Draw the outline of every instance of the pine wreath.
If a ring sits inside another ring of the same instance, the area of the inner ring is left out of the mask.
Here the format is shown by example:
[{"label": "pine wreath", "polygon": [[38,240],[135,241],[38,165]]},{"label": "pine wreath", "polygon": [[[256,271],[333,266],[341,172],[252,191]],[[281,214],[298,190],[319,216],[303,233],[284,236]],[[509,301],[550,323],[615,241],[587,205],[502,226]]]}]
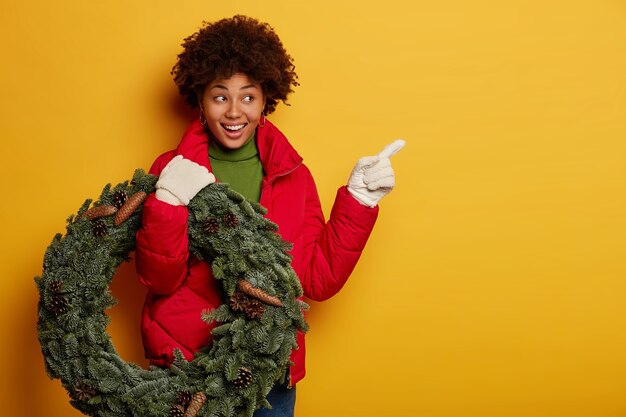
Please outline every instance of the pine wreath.
[{"label": "pine wreath", "polygon": [[[289,245],[276,234],[276,226],[262,216],[266,211],[259,205],[248,201],[225,184],[215,183],[203,189],[189,204],[189,246],[192,253],[212,265],[213,274],[223,285],[223,304],[214,311],[203,313],[202,320],[220,323],[213,330],[213,344],[198,353],[192,361],[185,360],[180,351],[175,351],[175,361],[169,369],[153,367],[146,370],[119,357],[106,330],[109,318],[104,311],[117,303],[108,288],[118,266],[128,259],[135,245],[135,234],[141,223],[142,200],[155,189],[156,177],[137,169],[131,182],[105,186],[94,206],[120,206],[117,215],[85,215],[93,201],[87,200],[76,214],[68,218],[66,235],[57,234],[45,253],[42,276],[34,278],[40,294],[38,310],[38,333],[47,372],[51,378],[59,378],[70,395],[72,405],[85,414],[104,417],[151,416],[167,416],[184,411],[184,416],[251,416],[256,409],[269,405],[265,397],[275,382],[283,378],[290,363],[290,353],[296,346],[296,331],[307,331],[302,311],[308,306],[297,298],[303,294],[298,278],[290,266]],[[259,291],[267,301],[252,298],[254,307],[232,309],[230,299],[238,296],[242,283]],[[212,219],[229,219],[216,225]],[[281,303],[266,304],[276,297]]]}]

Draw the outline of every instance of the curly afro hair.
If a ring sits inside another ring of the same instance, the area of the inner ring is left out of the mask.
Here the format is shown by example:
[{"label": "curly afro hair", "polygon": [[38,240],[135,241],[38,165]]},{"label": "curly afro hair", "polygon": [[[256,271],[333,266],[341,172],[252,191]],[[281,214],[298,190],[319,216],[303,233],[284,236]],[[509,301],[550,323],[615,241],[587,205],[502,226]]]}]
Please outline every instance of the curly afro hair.
[{"label": "curly afro hair", "polygon": [[198,106],[205,87],[216,79],[226,79],[237,73],[242,73],[261,85],[266,99],[264,114],[271,114],[280,100],[286,103],[287,97],[299,83],[292,57],[286,51],[272,27],[253,18],[237,15],[211,23],[203,22],[203,27],[192,35],[184,39],[182,45],[184,49],[178,56],[178,60],[172,70],[174,80],[187,104],[193,108]]}]

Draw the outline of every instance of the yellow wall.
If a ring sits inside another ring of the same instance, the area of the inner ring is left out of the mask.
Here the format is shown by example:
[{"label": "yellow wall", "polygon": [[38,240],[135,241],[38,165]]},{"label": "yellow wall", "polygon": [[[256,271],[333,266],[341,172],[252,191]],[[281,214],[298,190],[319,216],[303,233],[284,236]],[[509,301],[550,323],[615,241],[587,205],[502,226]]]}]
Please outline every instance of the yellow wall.
[{"label": "yellow wall", "polygon": [[[105,183],[124,181],[138,166],[147,168],[157,154],[174,146],[192,114],[185,110],[169,74],[182,39],[196,30],[202,21],[243,13],[271,22],[293,56],[302,82],[288,107],[282,106],[273,117],[313,170],[327,213],[337,186],[344,183],[356,158],[376,152],[391,139],[405,137],[408,146],[394,158],[398,187],[382,204],[380,218],[363,258],[345,289],[329,302],[313,305],[310,321],[308,376],[298,387],[297,416],[396,416],[461,417],[516,416],[585,417],[624,416],[626,412],[626,261],[626,3],[617,0],[489,1],[386,1],[381,3],[328,1],[37,1],[4,0],[0,17],[1,149],[0,184],[2,230],[0,307],[2,375],[0,394],[3,415],[36,416],[77,416],[59,382],[47,380],[36,336],[36,292],[32,277],[40,273],[44,249],[86,197],[97,197]],[[129,264],[121,269],[112,287],[121,300],[109,331],[124,359],[143,363],[137,325],[142,293]]]}]

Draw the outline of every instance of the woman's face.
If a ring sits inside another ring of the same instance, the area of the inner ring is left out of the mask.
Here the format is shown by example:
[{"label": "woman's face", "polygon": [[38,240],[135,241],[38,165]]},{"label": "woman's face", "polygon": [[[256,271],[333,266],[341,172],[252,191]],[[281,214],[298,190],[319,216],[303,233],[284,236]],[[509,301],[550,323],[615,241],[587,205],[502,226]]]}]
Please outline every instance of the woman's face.
[{"label": "woman's face", "polygon": [[237,73],[227,79],[216,79],[205,88],[201,102],[207,122],[207,126],[215,139],[224,147],[230,149],[239,149],[255,131],[265,105],[265,98],[262,91],[261,85],[250,80],[245,74]]}]

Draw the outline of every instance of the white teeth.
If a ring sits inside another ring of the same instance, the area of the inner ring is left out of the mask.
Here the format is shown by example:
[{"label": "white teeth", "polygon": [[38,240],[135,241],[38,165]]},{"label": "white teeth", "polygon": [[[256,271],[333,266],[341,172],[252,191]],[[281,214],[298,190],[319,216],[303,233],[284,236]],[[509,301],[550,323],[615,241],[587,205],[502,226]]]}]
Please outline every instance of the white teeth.
[{"label": "white teeth", "polygon": [[231,131],[236,131],[242,129],[245,125],[246,124],[242,124],[238,125],[232,125],[234,126],[223,125],[224,128]]}]

